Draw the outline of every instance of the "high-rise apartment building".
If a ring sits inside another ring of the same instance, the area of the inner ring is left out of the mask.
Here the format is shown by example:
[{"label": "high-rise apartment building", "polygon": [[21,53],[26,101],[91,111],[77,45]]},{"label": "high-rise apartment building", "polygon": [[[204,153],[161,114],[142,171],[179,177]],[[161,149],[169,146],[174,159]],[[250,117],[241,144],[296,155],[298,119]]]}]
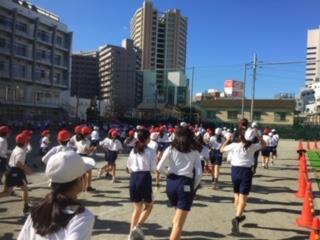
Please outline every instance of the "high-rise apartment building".
[{"label": "high-rise apartment building", "polygon": [[50,119],[59,115],[62,104],[62,94],[69,91],[70,83],[70,66],[72,35],[65,24],[61,23],[58,16],[48,11],[31,4],[25,1],[17,0],[0,1],[0,105],[0,117],[5,115],[6,119],[41,117],[45,117]]},{"label": "high-rise apartment building", "polygon": [[136,68],[137,54],[133,45],[133,41],[129,39],[125,39],[122,43],[122,47],[110,45],[103,46],[99,50],[99,68],[101,84],[101,99],[107,101],[110,107],[110,111],[113,116],[124,116],[125,113],[129,113],[135,106],[141,102],[142,94],[142,83],[140,80],[139,73]]},{"label": "high-rise apartment building", "polygon": [[75,96],[79,98],[92,99],[100,99],[100,89],[99,66],[99,60],[97,51],[92,51],[90,52],[83,52],[72,54],[72,60],[71,83],[71,96]]},{"label": "high-rise apartment building", "polygon": [[[154,8],[151,0],[145,0],[142,7],[137,10],[131,20],[131,38],[133,39],[134,45],[139,51],[140,60],[139,64],[142,71],[155,71],[157,95],[157,100],[164,101],[166,102],[168,98],[168,73],[172,71],[178,71],[185,72],[187,39],[187,18],[183,16],[180,11],[176,9],[167,11],[163,14]],[[144,77],[144,81],[155,81]]]},{"label": "high-rise apartment building", "polygon": [[306,68],[306,81],[305,85],[307,86],[309,85],[320,81],[320,28],[316,29],[308,30],[307,47],[307,52],[306,61],[307,59]]}]

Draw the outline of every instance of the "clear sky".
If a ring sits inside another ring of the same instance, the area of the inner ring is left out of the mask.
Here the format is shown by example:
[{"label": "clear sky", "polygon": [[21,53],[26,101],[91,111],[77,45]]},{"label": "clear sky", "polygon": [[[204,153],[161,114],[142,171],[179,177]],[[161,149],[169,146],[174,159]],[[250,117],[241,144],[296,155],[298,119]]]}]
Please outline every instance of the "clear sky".
[{"label": "clear sky", "polygon": [[[162,11],[171,8],[180,8],[183,14],[189,18],[188,33],[187,67],[195,66],[194,83],[194,93],[210,88],[222,89],[224,79],[243,79],[243,64],[252,61],[253,53],[257,53],[260,62],[305,61],[307,29],[317,28],[320,24],[320,0],[153,0],[155,7]],[[74,34],[73,41],[73,51],[93,50],[106,43],[120,45],[122,39],[130,36],[130,20],[136,9],[142,6],[143,0],[30,0],[35,4],[59,15],[62,22],[66,23]],[[292,65],[279,65],[259,68],[257,78],[257,98],[272,98],[277,92],[290,92],[297,93],[299,88],[304,85],[304,74],[305,64],[296,64]],[[250,69],[248,73],[247,95],[250,96],[252,74]],[[191,78],[191,68],[186,72]]]}]

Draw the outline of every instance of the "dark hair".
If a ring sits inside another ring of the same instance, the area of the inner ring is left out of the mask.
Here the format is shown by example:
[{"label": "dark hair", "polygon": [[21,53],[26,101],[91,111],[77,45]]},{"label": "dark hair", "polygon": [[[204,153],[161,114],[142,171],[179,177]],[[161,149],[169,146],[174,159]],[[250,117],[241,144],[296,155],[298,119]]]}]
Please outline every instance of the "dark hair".
[{"label": "dark hair", "polygon": [[179,151],[180,152],[184,153],[188,153],[194,150],[200,151],[199,150],[199,145],[196,141],[193,133],[189,128],[185,127],[179,127],[181,126],[177,127],[175,133],[175,137],[172,143],[172,147]]},{"label": "dark hair", "polygon": [[68,144],[69,140],[65,141],[59,141],[61,145],[66,146]]},{"label": "dark hair", "polygon": [[201,152],[203,148],[204,144],[203,137],[200,135],[196,136],[195,139],[196,141],[199,146],[198,148],[199,152]]},{"label": "dark hair", "polygon": [[145,129],[142,129],[137,132],[137,137],[138,141],[135,144],[134,149],[134,153],[143,153],[145,149],[147,146],[147,142],[150,137],[150,133],[149,131]]},{"label": "dark hair", "polygon": [[17,143],[16,145],[21,148],[22,148],[27,144],[25,143]]},{"label": "dark hair", "polygon": [[84,139],[84,136],[81,134],[76,134],[76,141],[80,141]]},{"label": "dark hair", "polygon": [[7,137],[8,133],[0,133],[0,137],[4,137],[3,138]]},{"label": "dark hair", "polygon": [[248,119],[244,118],[240,120],[239,125],[239,130],[242,129],[246,129],[248,127],[249,123]]},{"label": "dark hair", "polygon": [[[65,228],[69,222],[75,215],[83,212],[84,208],[80,202],[74,199],[66,197],[64,194],[69,191],[74,187],[78,180],[77,179],[67,183],[51,183],[52,190],[44,199],[40,204],[31,209],[31,218],[33,223],[33,227],[38,235],[44,236],[58,231],[62,228]],[[64,212],[62,211],[68,207],[72,210],[72,213]]]},{"label": "dark hair", "polygon": [[222,141],[222,134],[218,134],[217,136],[216,134],[216,141],[219,143],[223,142]]}]

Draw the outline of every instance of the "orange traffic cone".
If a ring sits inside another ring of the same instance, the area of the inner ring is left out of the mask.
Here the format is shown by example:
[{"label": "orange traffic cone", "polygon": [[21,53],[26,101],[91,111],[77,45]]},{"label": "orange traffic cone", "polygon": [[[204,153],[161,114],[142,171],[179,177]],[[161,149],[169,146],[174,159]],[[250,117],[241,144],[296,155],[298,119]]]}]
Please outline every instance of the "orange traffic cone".
[{"label": "orange traffic cone", "polygon": [[313,204],[310,200],[310,196],[311,184],[310,182],[307,182],[307,187],[306,192],[304,197],[304,201],[301,213],[301,215],[296,221],[297,225],[301,227],[305,227],[310,228],[312,227],[313,215]]},{"label": "orange traffic cone", "polygon": [[306,188],[308,180],[307,169],[306,170],[306,165],[302,158],[301,157],[300,163],[299,180],[299,186],[298,190],[295,194],[296,196],[300,198],[304,198],[304,197],[306,193]]},{"label": "orange traffic cone", "polygon": [[307,144],[307,150],[310,150],[310,141],[308,139]]},{"label": "orange traffic cone", "polygon": [[310,234],[309,240],[319,240],[319,236],[320,224],[320,219],[318,218],[313,218],[312,225],[311,229],[312,229],[311,233]]},{"label": "orange traffic cone", "polygon": [[317,150],[318,148],[317,140],[315,140],[314,143],[314,150]]}]

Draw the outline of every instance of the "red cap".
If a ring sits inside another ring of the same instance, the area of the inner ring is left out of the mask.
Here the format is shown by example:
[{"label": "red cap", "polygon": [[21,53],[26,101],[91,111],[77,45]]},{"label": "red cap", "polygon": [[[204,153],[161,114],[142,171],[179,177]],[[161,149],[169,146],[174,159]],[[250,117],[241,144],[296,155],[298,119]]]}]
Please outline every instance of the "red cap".
[{"label": "red cap", "polygon": [[70,140],[71,136],[70,132],[66,130],[63,130],[59,131],[59,132],[57,137],[58,141],[65,142],[69,140]]},{"label": "red cap", "polygon": [[130,130],[128,134],[129,137],[133,137],[135,133],[135,131],[134,130]]},{"label": "red cap", "polygon": [[108,130],[108,134],[110,134],[114,131],[116,130],[113,128],[112,128]]},{"label": "red cap", "polygon": [[116,130],[111,132],[111,137],[114,138],[118,136],[119,135],[117,131]]},{"label": "red cap", "polygon": [[81,134],[82,132],[83,125],[82,127],[82,125],[78,125],[74,128],[74,132],[77,134]]},{"label": "red cap", "polygon": [[169,128],[169,132],[172,133],[176,132],[175,131],[175,128]]},{"label": "red cap", "polygon": [[92,131],[91,128],[90,128],[86,126],[81,129],[81,133],[82,135],[86,135],[91,134]]},{"label": "red cap", "polygon": [[42,131],[41,135],[42,137],[46,136],[50,134],[50,130],[45,130],[43,131]]},{"label": "red cap", "polygon": [[23,130],[21,133],[29,137],[31,137],[33,133],[33,131],[29,130]]},{"label": "red cap", "polygon": [[159,129],[159,133],[160,131],[161,133],[165,131],[165,127],[163,126],[162,125]]},{"label": "red cap", "polygon": [[27,140],[28,136],[25,134],[20,133],[20,135],[19,133],[16,137],[16,143],[19,144],[25,144],[26,143],[28,139]]},{"label": "red cap", "polygon": [[0,134],[8,134],[10,132],[10,128],[9,127],[4,125],[5,126],[0,126]]}]

